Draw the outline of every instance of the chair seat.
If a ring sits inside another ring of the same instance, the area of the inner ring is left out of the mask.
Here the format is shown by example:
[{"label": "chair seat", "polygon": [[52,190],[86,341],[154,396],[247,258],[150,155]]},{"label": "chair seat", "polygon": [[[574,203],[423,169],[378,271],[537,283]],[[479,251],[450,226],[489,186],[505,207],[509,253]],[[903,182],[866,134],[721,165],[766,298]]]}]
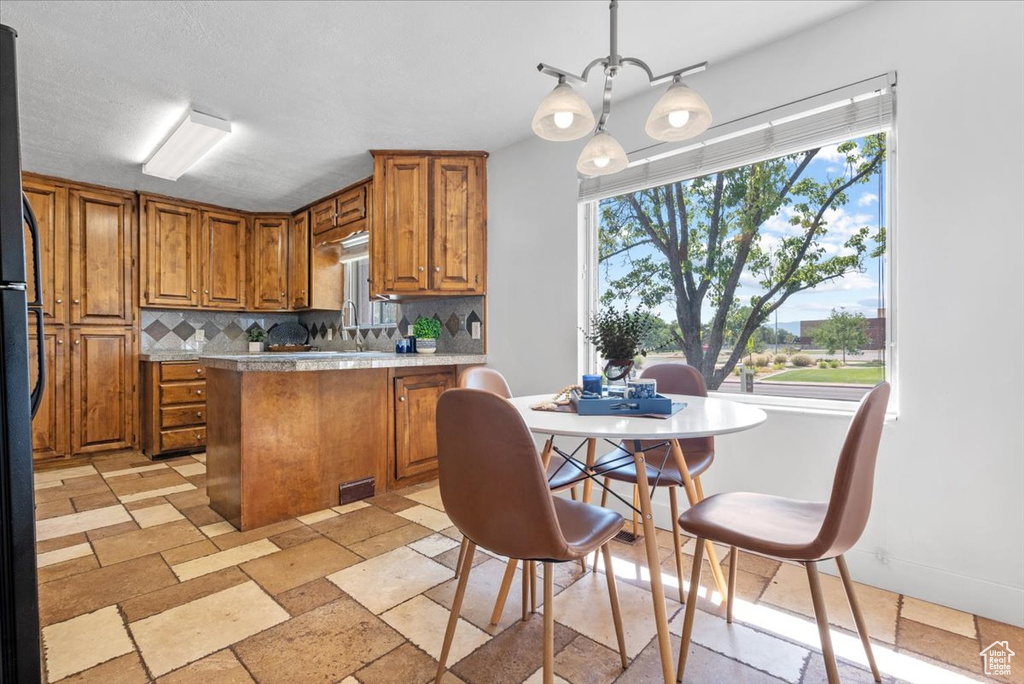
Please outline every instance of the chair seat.
[{"label": "chair seat", "polygon": [[713,495],[687,509],[679,518],[680,527],[689,534],[723,544],[782,559],[800,561],[822,560],[829,549],[818,541],[828,505],[824,503],[810,502],[762,494],[739,492]]},{"label": "chair seat", "polygon": [[575,466],[566,462],[564,458],[558,454],[552,453],[547,470],[546,477],[549,484],[549,488],[553,491],[559,491],[581,483],[584,477],[583,473]]},{"label": "chair seat", "polygon": [[623,518],[619,513],[613,510],[558,497],[552,497],[555,511],[562,534],[566,542],[565,552],[554,558],[533,558],[527,560],[536,560],[560,562],[575,561],[591,553],[612,539],[623,526]]},{"label": "chair seat", "polygon": [[[649,485],[653,486],[656,480],[661,485],[683,486],[683,478],[677,467],[669,445],[644,452]],[[635,463],[627,456],[631,456],[633,450],[621,444],[617,449],[597,460],[594,470],[597,474],[613,480],[632,483],[637,483],[637,473]],[[684,458],[691,477],[697,477],[709,468],[714,459],[714,450],[686,450],[684,445]],[[664,442],[646,440],[641,442],[642,447],[655,446]],[[659,477],[658,470],[663,463],[664,467]],[[602,466],[613,469],[602,472]]]}]

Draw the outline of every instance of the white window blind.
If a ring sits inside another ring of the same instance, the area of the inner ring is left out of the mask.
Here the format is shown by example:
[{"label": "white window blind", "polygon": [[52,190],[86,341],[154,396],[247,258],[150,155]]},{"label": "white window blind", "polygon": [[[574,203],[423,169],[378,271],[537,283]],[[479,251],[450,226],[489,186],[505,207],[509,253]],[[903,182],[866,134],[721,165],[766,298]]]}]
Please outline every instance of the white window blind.
[{"label": "white window blind", "polygon": [[616,174],[580,179],[579,201],[593,201],[700,176],[855,138],[870,133],[891,128],[894,116],[894,90],[895,74],[887,74],[749,117],[712,127],[701,141],[670,149],[660,145],[630,154],[630,167]]}]

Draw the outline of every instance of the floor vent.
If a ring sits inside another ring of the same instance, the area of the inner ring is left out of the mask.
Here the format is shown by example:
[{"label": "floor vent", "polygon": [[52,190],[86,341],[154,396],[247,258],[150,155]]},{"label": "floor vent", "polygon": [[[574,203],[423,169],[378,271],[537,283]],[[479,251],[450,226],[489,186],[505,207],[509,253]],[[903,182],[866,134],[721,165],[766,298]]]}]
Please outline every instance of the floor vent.
[{"label": "floor vent", "polygon": [[363,479],[341,484],[339,488],[339,505],[343,505],[371,497],[375,494],[375,479],[371,477]]},{"label": "floor vent", "polygon": [[643,539],[643,535],[635,535],[631,532],[621,530],[615,535],[614,540],[623,543],[632,545]]}]

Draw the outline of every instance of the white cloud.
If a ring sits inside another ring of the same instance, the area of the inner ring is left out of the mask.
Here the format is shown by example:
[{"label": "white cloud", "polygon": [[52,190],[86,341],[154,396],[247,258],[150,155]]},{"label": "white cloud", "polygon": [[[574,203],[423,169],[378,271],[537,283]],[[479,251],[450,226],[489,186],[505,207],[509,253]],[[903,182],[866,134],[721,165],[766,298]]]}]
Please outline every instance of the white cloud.
[{"label": "white cloud", "polygon": [[862,207],[870,205],[878,201],[878,195],[874,193],[869,192],[865,192],[859,197],[857,204]]},{"label": "white cloud", "polygon": [[[846,164],[847,155],[838,151],[839,143],[833,145],[823,146],[816,155],[814,159],[834,163]],[[855,154],[859,151],[856,145],[850,153]]]}]

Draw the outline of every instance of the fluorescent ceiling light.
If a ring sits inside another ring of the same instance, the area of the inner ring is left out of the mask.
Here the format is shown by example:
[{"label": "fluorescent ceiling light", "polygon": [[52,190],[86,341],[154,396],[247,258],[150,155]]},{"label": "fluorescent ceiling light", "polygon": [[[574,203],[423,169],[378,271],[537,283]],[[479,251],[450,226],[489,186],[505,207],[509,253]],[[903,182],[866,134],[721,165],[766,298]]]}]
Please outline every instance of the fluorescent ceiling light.
[{"label": "fluorescent ceiling light", "polygon": [[191,110],[184,119],[165,141],[160,145],[148,161],[143,166],[142,173],[170,180],[175,181],[205,155],[224,137],[231,132],[231,123],[224,120]]}]

